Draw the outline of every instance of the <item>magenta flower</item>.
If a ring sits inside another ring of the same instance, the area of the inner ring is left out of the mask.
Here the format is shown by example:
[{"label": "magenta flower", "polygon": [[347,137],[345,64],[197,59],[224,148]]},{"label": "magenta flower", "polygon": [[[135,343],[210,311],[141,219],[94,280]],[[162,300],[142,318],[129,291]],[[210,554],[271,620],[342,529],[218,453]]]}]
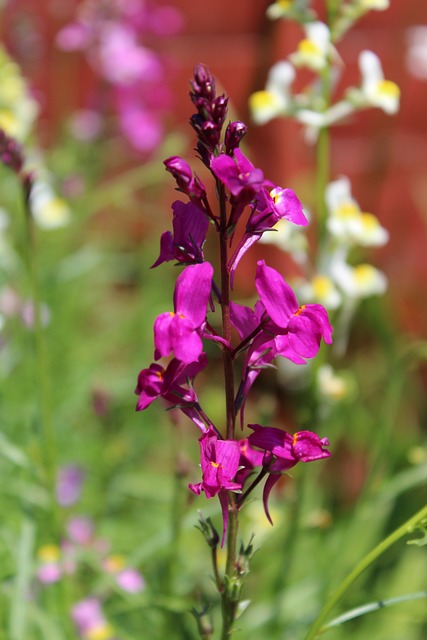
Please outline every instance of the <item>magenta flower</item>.
[{"label": "magenta flower", "polygon": [[157,363],[152,364],[149,368],[140,371],[135,392],[139,397],[136,408],[137,411],[145,410],[155,399],[161,397],[172,406],[178,405],[182,412],[194,422],[203,433],[206,429],[205,425],[194,405],[199,401],[191,383],[189,389],[182,386],[192,381],[198,373],[206,367],[207,363],[206,354],[202,353],[196,362],[185,364],[174,358],[168,365],[166,369]]},{"label": "magenta flower", "polygon": [[167,171],[168,171],[172,174],[176,181],[180,191],[189,196],[192,201],[197,205],[206,195],[206,190],[203,184],[197,176],[193,176],[192,170],[187,162],[178,156],[173,156],[163,161]]},{"label": "magenta flower", "polygon": [[175,288],[174,297],[174,312],[166,312],[157,317],[154,324],[155,360],[167,356],[172,352],[178,360],[187,364],[197,361],[202,352],[203,346],[200,335],[202,326],[205,322],[208,303],[211,291],[213,268],[208,261],[200,264],[190,265],[178,276]]},{"label": "magenta flower", "polygon": [[231,277],[231,286],[233,286],[234,275],[237,267],[244,254],[260,239],[265,231],[271,230],[279,220],[285,219],[292,223],[304,226],[308,223],[303,211],[302,205],[294,192],[290,189],[283,189],[280,187],[276,187],[270,191],[265,188],[260,189],[256,196],[254,207],[246,226],[246,231],[234,252],[229,262],[228,267]]},{"label": "magenta flower", "polygon": [[223,533],[221,546],[223,546],[228,523],[228,500],[227,491],[240,491],[242,487],[241,483],[232,481],[238,471],[241,452],[238,442],[233,440],[219,440],[216,433],[213,428],[209,428],[199,439],[201,454],[202,482],[197,484],[189,484],[189,488],[197,495],[204,491],[208,499],[218,495],[220,501],[223,517]]},{"label": "magenta flower", "polygon": [[254,197],[266,183],[264,179],[263,172],[255,167],[243,153],[240,149],[236,148],[234,152],[234,157],[224,154],[220,155],[211,159],[211,169],[214,174],[229,190],[239,204],[244,205],[248,204],[252,201]]},{"label": "magenta flower", "polygon": [[318,304],[310,304],[299,306],[295,295],[291,288],[284,280],[278,271],[266,265],[264,261],[258,261],[257,266],[255,284],[262,303],[266,311],[266,317],[263,321],[263,328],[266,333],[267,340],[271,340],[271,335],[275,336],[276,353],[285,357],[297,363],[304,363],[306,358],[312,358],[317,354],[322,337],[326,344],[332,344],[332,330],[327,313],[323,306]]},{"label": "magenta flower", "polygon": [[258,424],[248,424],[254,433],[249,436],[248,441],[251,446],[257,447],[270,455],[265,456],[263,465],[269,475],[265,484],[263,494],[263,502],[266,515],[272,525],[272,521],[268,508],[268,498],[273,487],[279,479],[281,473],[288,470],[300,462],[309,462],[326,458],[332,454],[324,448],[329,446],[328,438],[321,438],[316,434],[310,431],[299,431],[292,436],[287,432],[277,428],[269,427],[264,427]]},{"label": "magenta flower", "polygon": [[204,258],[203,251],[203,245],[205,241],[209,224],[208,219],[201,209],[190,202],[186,203],[180,201],[176,201],[172,204],[173,214],[173,233],[167,231],[162,234],[160,244],[161,248],[159,257],[152,266],[152,268],[156,267],[164,262],[174,260],[180,262],[189,264],[203,262]]}]

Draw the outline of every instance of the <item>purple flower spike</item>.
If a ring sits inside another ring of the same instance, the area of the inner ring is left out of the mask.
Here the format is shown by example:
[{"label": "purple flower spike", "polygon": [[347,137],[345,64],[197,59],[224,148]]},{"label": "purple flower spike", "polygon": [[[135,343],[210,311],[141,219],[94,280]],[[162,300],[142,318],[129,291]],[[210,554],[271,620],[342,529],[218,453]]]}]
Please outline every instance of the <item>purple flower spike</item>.
[{"label": "purple flower spike", "polygon": [[186,203],[180,201],[176,201],[172,204],[173,214],[173,234],[170,232],[163,233],[161,237],[161,248],[159,257],[151,267],[154,268],[166,261],[176,260],[179,262],[189,264],[203,262],[204,257],[202,248],[205,241],[209,223],[207,218],[201,209],[190,202]]},{"label": "purple flower spike", "polygon": [[199,440],[201,453],[202,482],[197,484],[189,484],[189,488],[197,495],[204,491],[208,499],[218,495],[221,505],[223,517],[223,533],[221,546],[223,546],[228,523],[228,502],[227,491],[240,491],[242,487],[241,483],[232,481],[238,471],[241,452],[238,442],[233,440],[219,440],[214,430],[210,427]]},{"label": "purple flower spike", "polygon": [[271,490],[279,479],[281,473],[288,470],[300,462],[309,462],[326,458],[332,454],[324,448],[329,446],[328,438],[321,438],[315,433],[308,431],[299,431],[292,436],[287,432],[277,428],[265,427],[258,424],[248,424],[253,431],[248,440],[249,444],[265,451],[264,466],[270,472],[265,484],[263,494],[263,502],[266,515],[271,524],[273,524],[268,508],[268,501]]},{"label": "purple flower spike", "polygon": [[167,312],[158,316],[154,324],[155,360],[167,356],[172,352],[179,361],[188,364],[197,361],[202,352],[203,346],[200,334],[201,326],[205,323],[208,302],[210,296],[213,272],[213,268],[208,261],[200,264],[190,265],[179,276],[176,283],[174,295],[174,312]]}]

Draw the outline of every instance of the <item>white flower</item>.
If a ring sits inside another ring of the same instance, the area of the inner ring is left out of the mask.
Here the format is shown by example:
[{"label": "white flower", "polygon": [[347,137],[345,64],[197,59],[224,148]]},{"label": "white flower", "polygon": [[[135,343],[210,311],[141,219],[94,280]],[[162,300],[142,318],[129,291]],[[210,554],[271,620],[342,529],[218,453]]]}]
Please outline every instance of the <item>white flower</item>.
[{"label": "white flower", "polygon": [[341,303],[341,296],[331,277],[323,274],[316,274],[310,281],[306,281],[298,286],[298,291],[299,297],[303,303],[310,303],[315,302],[323,305],[326,309],[331,310],[337,309]]},{"label": "white flower", "polygon": [[0,45],[0,127],[10,136],[20,141],[24,140],[30,132],[38,113],[38,105],[35,100],[31,97],[29,90],[17,64],[10,58],[5,50]]},{"label": "white flower", "polygon": [[333,49],[330,40],[330,32],[327,26],[321,22],[312,22],[305,25],[305,32],[306,36],[298,45],[297,51],[290,55],[290,59],[295,66],[303,66],[315,71],[320,71],[326,67],[329,55]]},{"label": "white flower", "polygon": [[36,181],[31,191],[31,195],[30,200],[32,213],[37,224],[41,227],[47,229],[53,229],[67,225],[69,222],[71,213],[68,205],[64,200],[57,196],[51,187],[47,182]]},{"label": "white flower", "polygon": [[331,268],[331,276],[345,295],[352,299],[361,299],[375,295],[381,295],[387,290],[387,280],[384,274],[370,264],[360,264],[356,266],[351,266],[340,260],[332,261]]},{"label": "white flower", "polygon": [[370,10],[375,10],[380,11],[388,9],[390,4],[388,0],[358,0],[358,3],[361,8],[367,11]]},{"label": "white flower", "polygon": [[371,106],[380,108],[385,112],[389,114],[393,114],[397,112],[399,108],[400,98],[400,90],[397,84],[384,78],[381,62],[378,56],[371,51],[366,50],[361,52],[359,59],[359,66],[362,76],[362,83],[359,96],[366,106]]},{"label": "white flower", "polygon": [[421,80],[427,80],[427,26],[416,26],[407,30],[407,38],[408,48],[406,60],[407,67],[410,73]]},{"label": "white flower", "polygon": [[258,91],[251,95],[249,101],[249,105],[254,122],[261,125],[266,123],[276,116],[286,114],[291,104],[291,95],[290,88],[295,76],[295,68],[285,60],[277,63],[270,69],[267,80],[266,86],[264,91]]},{"label": "white flower", "polygon": [[377,218],[373,214],[361,211],[358,204],[351,194],[351,185],[349,179],[343,176],[327,185],[325,196],[328,210],[327,228],[332,235],[342,241],[350,244],[353,243],[363,246],[383,246],[388,240],[388,233],[386,229],[382,227]]},{"label": "white flower", "polygon": [[317,376],[317,384],[319,393],[326,399],[331,402],[336,402],[346,398],[353,391],[354,385],[354,380],[351,381],[346,375],[336,371],[329,364],[325,364],[318,369]]}]

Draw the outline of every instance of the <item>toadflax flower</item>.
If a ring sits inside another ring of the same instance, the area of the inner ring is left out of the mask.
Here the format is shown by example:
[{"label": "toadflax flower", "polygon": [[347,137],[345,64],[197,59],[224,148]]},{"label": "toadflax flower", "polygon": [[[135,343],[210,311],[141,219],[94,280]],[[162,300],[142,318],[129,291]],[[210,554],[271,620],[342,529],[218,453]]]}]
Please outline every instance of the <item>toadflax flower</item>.
[{"label": "toadflax flower", "polygon": [[193,387],[185,388],[183,384],[191,385],[191,382],[199,372],[205,368],[207,364],[206,354],[202,353],[196,361],[186,365],[175,358],[168,364],[166,369],[157,363],[151,364],[149,368],[141,370],[138,376],[138,381],[135,393],[139,396],[136,408],[137,411],[145,410],[155,399],[161,397],[172,406],[178,405],[182,412],[186,415],[204,432],[206,428],[194,405],[199,402]]},{"label": "toadflax flower", "polygon": [[233,481],[239,468],[239,464],[241,453],[240,447],[237,441],[231,440],[219,440],[215,431],[213,428],[209,428],[199,439],[201,455],[202,482],[195,484],[189,484],[189,488],[198,496],[203,490],[208,499],[218,495],[220,501],[223,517],[223,533],[221,546],[223,546],[228,523],[228,502],[227,491],[240,491],[242,487],[241,483]]},{"label": "toadflax flower", "polygon": [[279,272],[266,265],[264,261],[258,261],[255,282],[260,299],[253,309],[232,302],[230,316],[232,324],[236,328],[243,343],[248,344],[244,365],[243,377],[237,396],[237,408],[243,409],[248,392],[263,368],[269,367],[276,356],[282,356],[297,364],[305,364],[307,358],[314,358],[319,350],[321,339],[327,344],[332,344],[332,328],[325,308],[319,304],[305,304],[300,306],[292,289],[284,280]]},{"label": "toadflax flower", "polygon": [[160,255],[152,267],[156,267],[164,262],[174,260],[189,264],[203,262],[204,257],[203,252],[203,245],[205,241],[209,224],[208,219],[202,210],[191,202],[185,203],[176,200],[172,205],[173,213],[173,233],[167,231],[162,234],[160,244]]},{"label": "toadflax flower", "polygon": [[326,344],[332,344],[332,330],[327,313],[322,305],[316,304],[299,305],[295,295],[291,288],[276,270],[266,265],[264,261],[258,261],[255,284],[268,319],[263,320],[263,329],[275,337],[277,352],[298,363],[305,358],[312,358],[317,354],[322,337]]},{"label": "toadflax flower", "polygon": [[333,236],[348,244],[357,244],[363,246],[383,246],[388,240],[388,232],[379,222],[376,216],[370,213],[362,212],[358,204],[352,195],[350,182],[347,177],[343,176],[327,185],[325,196],[328,212],[328,216],[326,224],[329,231]]},{"label": "toadflax flower", "polygon": [[261,125],[265,124],[274,118],[280,115],[287,115],[290,109],[292,103],[291,86],[296,74],[295,69],[288,61],[280,61],[271,67],[267,79],[265,90],[257,91],[250,96],[249,101],[249,106],[253,120],[256,124]]},{"label": "toadflax flower", "polygon": [[248,424],[253,432],[248,438],[249,444],[267,452],[263,464],[265,471],[269,473],[263,492],[263,500],[265,512],[268,519],[272,523],[268,507],[268,498],[273,487],[279,479],[281,473],[288,470],[300,462],[309,462],[329,457],[331,453],[325,448],[329,446],[328,438],[320,438],[317,434],[306,430],[298,432],[292,435],[280,429],[271,427],[265,427],[258,424]]},{"label": "toadflax flower", "polygon": [[155,359],[166,356],[173,352],[176,358],[186,364],[197,361],[202,352],[203,346],[200,335],[202,326],[205,322],[208,303],[211,291],[213,268],[208,261],[203,263],[187,266],[177,278],[174,295],[174,312],[166,312],[156,318],[154,325]]},{"label": "toadflax flower", "polygon": [[360,89],[350,89],[347,93],[347,99],[358,108],[373,107],[381,108],[384,112],[391,115],[396,113],[399,109],[400,97],[400,90],[397,84],[389,80],[385,80],[380,59],[373,51],[365,50],[359,54],[359,66],[362,77],[362,81]]}]

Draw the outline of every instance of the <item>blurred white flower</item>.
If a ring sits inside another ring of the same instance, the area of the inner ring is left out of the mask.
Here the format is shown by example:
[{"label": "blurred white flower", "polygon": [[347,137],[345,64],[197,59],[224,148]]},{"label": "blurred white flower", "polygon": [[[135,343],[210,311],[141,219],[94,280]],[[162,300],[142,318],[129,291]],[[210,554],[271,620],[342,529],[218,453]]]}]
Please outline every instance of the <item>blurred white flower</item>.
[{"label": "blurred white flower", "polygon": [[279,115],[285,115],[290,108],[292,99],[291,95],[290,88],[295,76],[295,69],[291,64],[285,61],[280,61],[270,69],[267,80],[265,90],[256,92],[251,95],[249,99],[249,105],[254,122],[260,125],[265,124],[273,118]]},{"label": "blurred white flower", "polygon": [[410,73],[417,78],[423,80],[427,80],[427,26],[416,26],[407,30],[407,43],[408,47],[406,59],[406,65]]},{"label": "blurred white flower", "polygon": [[357,4],[363,9],[367,11],[370,10],[378,10],[376,11],[386,10],[389,8],[390,4],[389,0],[357,0]]},{"label": "blurred white flower", "polygon": [[11,59],[4,48],[0,45],[0,128],[4,130],[6,134],[21,142],[28,136],[33,126],[39,110],[37,102],[31,96],[27,84],[22,75],[18,65]]},{"label": "blurred white flower", "polygon": [[318,273],[309,281],[304,281],[298,288],[299,297],[303,303],[311,303],[313,302],[321,304],[328,310],[333,310],[338,308],[341,303],[341,296],[332,279],[327,275]]},{"label": "blurred white flower", "polygon": [[353,91],[349,92],[349,97],[361,103],[356,106],[369,106],[381,108],[385,113],[394,114],[398,111],[400,104],[400,90],[397,84],[389,80],[385,79],[380,59],[376,54],[368,50],[363,50],[359,56],[359,66],[362,77],[362,82],[360,90]]},{"label": "blurred white flower", "polygon": [[332,365],[326,364],[320,367],[317,372],[317,388],[321,396],[330,402],[336,402],[347,398],[354,390],[355,382],[349,378],[348,374],[344,374],[333,369]]},{"label": "blurred white flower", "polygon": [[388,240],[389,235],[386,229],[382,227],[377,218],[373,214],[361,211],[358,204],[351,194],[351,183],[347,177],[343,176],[327,185],[325,196],[328,210],[327,228],[332,235],[342,241],[350,244],[353,243],[363,246],[383,246]]},{"label": "blurred white flower", "polygon": [[30,202],[33,215],[36,222],[39,226],[45,229],[53,229],[67,225],[70,221],[71,213],[69,206],[63,199],[57,196],[50,185],[46,182],[36,180],[31,191]]},{"label": "blurred white flower", "polygon": [[331,264],[331,276],[338,286],[347,297],[355,300],[369,297],[373,295],[380,295],[384,294],[387,288],[387,280],[384,274],[373,266],[369,264],[360,264],[356,266],[351,266],[343,261],[339,260],[333,260]]},{"label": "blurred white flower", "polygon": [[333,50],[330,39],[330,32],[327,26],[322,22],[312,22],[305,26],[305,37],[298,45],[297,51],[289,56],[292,63],[296,66],[301,66],[306,67],[314,71],[320,71],[325,68],[328,63],[328,58]]}]

